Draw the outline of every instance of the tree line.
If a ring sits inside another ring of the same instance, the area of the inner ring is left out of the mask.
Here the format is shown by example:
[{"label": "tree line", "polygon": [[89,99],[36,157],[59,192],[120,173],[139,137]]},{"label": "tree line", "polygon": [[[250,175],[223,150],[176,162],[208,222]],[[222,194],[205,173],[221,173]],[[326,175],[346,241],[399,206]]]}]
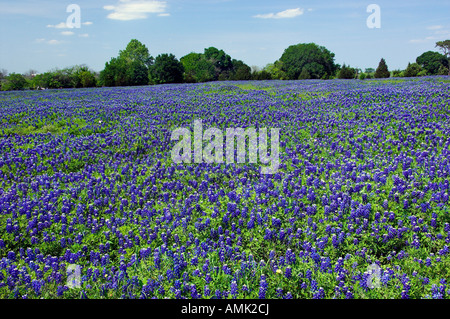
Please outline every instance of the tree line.
[{"label": "tree line", "polygon": [[450,47],[450,40],[440,41],[435,44],[443,53],[428,51],[417,57],[415,63],[409,63],[405,69],[389,71],[385,59],[381,59],[376,69],[368,68],[364,71],[346,64],[340,65],[334,62],[335,55],[326,48],[313,43],[303,43],[292,45],[285,49],[281,57],[276,61],[267,65],[262,69],[249,66],[242,61],[234,59],[222,50],[213,47],[205,48],[203,53],[191,52],[178,60],[173,54],[164,53],[153,58],[145,45],[136,39],[132,39],[124,50],[119,51],[118,56],[105,63],[104,69],[100,73],[95,72],[85,65],[75,66],[63,69],[56,69],[40,74],[33,70],[23,74],[12,73],[8,74],[6,70],[0,70],[0,80],[1,90],[45,89],[68,88],[82,88],[102,86],[128,86],[149,85],[171,83],[195,83],[212,81],[239,80],[270,80],[325,79],[361,79],[397,77],[409,77],[431,75],[449,75]]}]

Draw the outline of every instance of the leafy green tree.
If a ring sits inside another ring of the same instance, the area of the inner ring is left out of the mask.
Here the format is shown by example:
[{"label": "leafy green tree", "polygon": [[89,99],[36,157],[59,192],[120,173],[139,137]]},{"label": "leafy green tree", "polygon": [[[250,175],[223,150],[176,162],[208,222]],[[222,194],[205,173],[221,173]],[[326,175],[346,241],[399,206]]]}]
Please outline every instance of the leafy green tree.
[{"label": "leafy green tree", "polygon": [[449,68],[444,67],[446,66],[441,66],[439,70],[438,71],[437,75],[448,75],[449,71]]},{"label": "leafy green tree", "polygon": [[279,60],[278,60],[274,63],[268,63],[264,69],[265,70],[270,74],[272,79],[283,80],[287,80],[288,78],[288,76],[284,70],[283,72],[283,62],[282,62]]},{"label": "leafy green tree", "polygon": [[359,79],[362,80],[366,79],[366,75],[367,77],[366,73],[362,73],[359,75]]},{"label": "leafy green tree", "polygon": [[448,67],[448,62],[447,57],[437,52],[431,51],[427,51],[416,58],[416,62],[430,75],[434,75],[438,74],[438,72],[441,66]]},{"label": "leafy green tree", "polygon": [[193,83],[197,82],[196,75],[196,71],[197,63],[201,60],[203,55],[199,53],[196,53],[192,52],[180,58],[180,62],[182,63],[184,70],[184,81],[189,83]]},{"label": "leafy green tree", "polygon": [[388,68],[384,58],[382,58],[379,63],[374,75],[375,78],[388,78],[390,77],[390,73],[388,70]]},{"label": "leafy green tree", "polygon": [[270,80],[272,79],[272,75],[266,70],[264,69],[260,71],[256,71],[252,73],[252,79],[255,80]]},{"label": "leafy green tree", "polygon": [[127,62],[123,59],[117,58],[113,58],[105,64],[105,68],[100,74],[100,81],[103,86],[123,86],[128,85],[127,78]]},{"label": "leafy green tree", "polygon": [[356,73],[355,69],[350,67],[351,66],[347,66],[344,64],[337,74],[337,78],[342,79],[354,79],[356,75]]},{"label": "leafy green tree", "polygon": [[40,88],[53,89],[62,87],[60,81],[59,83],[56,77],[54,77],[54,73],[50,72],[44,72],[46,73],[39,74],[34,77],[33,82],[33,87],[38,88]]},{"label": "leafy green tree", "polygon": [[149,67],[153,64],[153,58],[149,53],[147,47],[136,39],[132,39],[128,44],[125,50],[120,50],[118,58],[113,58],[105,64],[105,68],[100,74],[100,83],[104,86],[119,86],[142,85],[146,85],[149,83],[148,72]]},{"label": "leafy green tree", "polygon": [[392,76],[395,77],[401,77],[403,74],[401,70],[393,70],[392,72]]},{"label": "leafy green tree", "polygon": [[176,59],[176,57],[172,54],[161,54],[156,57],[155,62],[149,69],[149,73],[150,83],[154,84],[173,83],[181,83],[183,80],[183,76],[184,68],[182,63]]},{"label": "leafy green tree", "polygon": [[186,82],[203,82],[212,81],[216,79],[216,68],[213,62],[209,60],[207,60],[204,54],[196,53],[192,52],[181,58],[180,61],[184,68],[184,78]]},{"label": "leafy green tree", "polygon": [[304,68],[305,68],[313,79],[319,79],[323,77],[330,77],[336,72],[336,66],[334,62],[334,53],[332,53],[327,49],[314,43],[308,43],[306,44],[298,44],[289,46],[282,55],[280,59],[282,63],[282,69],[286,74],[288,79],[298,79]]},{"label": "leafy green tree", "polygon": [[195,77],[197,82],[203,82],[214,81],[216,78],[215,68],[213,64],[211,62],[204,59],[201,59],[196,65],[196,75]]},{"label": "leafy green tree", "polygon": [[298,79],[303,80],[307,79],[311,79],[311,76],[306,67],[303,67],[302,72],[300,74]]},{"label": "leafy green tree", "polygon": [[234,80],[248,80],[252,79],[251,68],[242,61],[240,60],[233,59],[232,62],[232,74],[231,79]]},{"label": "leafy green tree", "polygon": [[17,90],[23,90],[26,88],[27,82],[24,76],[20,74],[15,73],[11,73],[6,77],[6,81],[2,84],[2,90],[6,91]]},{"label": "leafy green tree", "polygon": [[133,38],[128,44],[125,50],[119,51],[119,58],[124,60],[128,63],[133,62],[137,62],[149,68],[153,63],[153,57],[151,56],[147,47],[139,41]]},{"label": "leafy green tree", "polygon": [[420,71],[423,71],[418,63],[408,63],[408,65],[404,72],[404,76],[407,77],[414,77],[418,75]]},{"label": "leafy green tree", "polygon": [[448,66],[449,72],[448,70],[448,75],[450,75],[450,40],[443,40],[445,41],[440,41],[436,42],[436,47],[439,47],[443,52],[446,57],[447,57],[448,61]]},{"label": "leafy green tree", "polygon": [[231,57],[222,50],[220,50],[214,47],[208,47],[210,48],[205,48],[204,53],[204,57],[212,63],[216,69],[216,75],[217,77],[222,73],[229,71],[233,68],[233,65]]},{"label": "leafy green tree", "polygon": [[86,88],[87,87],[95,87],[97,83],[97,80],[93,72],[86,70],[87,71],[82,71],[79,75],[80,80],[82,87]]}]

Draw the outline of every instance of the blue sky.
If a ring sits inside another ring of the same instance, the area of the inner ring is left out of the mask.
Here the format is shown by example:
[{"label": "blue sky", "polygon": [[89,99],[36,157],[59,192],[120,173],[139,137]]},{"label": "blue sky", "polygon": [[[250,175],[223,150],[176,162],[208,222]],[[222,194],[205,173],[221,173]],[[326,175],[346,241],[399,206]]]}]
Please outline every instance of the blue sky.
[{"label": "blue sky", "polygon": [[[24,73],[33,68],[40,72],[84,63],[96,71],[102,70],[105,63],[115,56],[134,38],[145,44],[154,58],[160,53],[173,53],[178,59],[191,52],[203,52],[204,48],[212,46],[222,49],[236,59],[243,60],[247,65],[262,67],[277,60],[288,46],[293,44],[314,42],[327,48],[336,54],[335,61],[363,69],[369,67],[376,68],[381,58],[385,59],[389,69],[403,69],[419,55],[428,50],[436,51],[435,41],[450,39],[450,2],[446,0],[433,0],[389,1],[383,0],[355,1],[308,0],[304,1],[228,0],[168,0],[162,1],[140,0],[74,0],[68,1],[18,0],[12,1],[0,0],[0,67],[12,72]],[[80,6],[81,18],[81,28],[67,28],[66,21],[70,14],[65,10],[70,3]],[[380,6],[381,28],[368,28],[366,22],[370,14],[366,9],[372,3]]]}]

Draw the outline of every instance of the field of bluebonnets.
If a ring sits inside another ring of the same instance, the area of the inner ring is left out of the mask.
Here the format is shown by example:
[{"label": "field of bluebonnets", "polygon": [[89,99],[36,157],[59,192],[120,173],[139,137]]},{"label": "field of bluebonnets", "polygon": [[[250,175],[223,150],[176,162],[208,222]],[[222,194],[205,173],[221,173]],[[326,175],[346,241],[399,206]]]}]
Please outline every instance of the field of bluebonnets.
[{"label": "field of bluebonnets", "polygon": [[[449,272],[450,220],[449,212],[450,140],[450,82],[447,77],[360,81],[356,80],[235,82],[0,93],[0,298],[448,298],[450,294]],[[192,127],[195,119],[203,119],[203,128],[263,127],[280,129],[280,169],[275,175],[262,175],[258,164],[173,164],[169,153],[176,143],[169,138],[176,127]],[[70,265],[80,265],[81,287],[69,288],[67,270]]]}]

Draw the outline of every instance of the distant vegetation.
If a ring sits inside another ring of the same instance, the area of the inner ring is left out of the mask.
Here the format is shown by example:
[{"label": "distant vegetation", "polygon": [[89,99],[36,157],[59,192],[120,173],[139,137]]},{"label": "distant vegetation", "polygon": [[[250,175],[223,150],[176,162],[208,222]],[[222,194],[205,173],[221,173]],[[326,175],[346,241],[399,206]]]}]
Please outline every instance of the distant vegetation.
[{"label": "distant vegetation", "polygon": [[358,79],[362,80],[376,78],[403,77],[410,77],[432,75],[449,75],[450,57],[450,40],[436,42],[436,46],[443,54],[433,51],[427,51],[417,57],[415,62],[407,64],[405,70],[397,70],[389,71],[386,61],[382,57],[377,68],[366,68],[364,72],[360,69],[345,64],[341,66],[334,62],[335,55],[326,48],[313,43],[303,43],[292,45],[285,49],[280,59],[267,65],[262,69],[249,66],[242,61],[234,59],[224,51],[213,47],[205,48],[203,53],[192,52],[178,59],[172,54],[168,53],[160,54],[154,59],[146,46],[136,39],[132,39],[124,50],[120,51],[118,56],[105,63],[104,69],[100,73],[95,72],[85,65],[79,65],[63,69],[56,69],[40,74],[33,70],[24,74],[10,73],[3,69],[0,70],[0,87],[2,91],[33,89],[82,88],[102,86],[131,86],[173,83],[193,83],[213,81],[236,80],[268,80],[272,79],[283,80],[310,79]]}]

